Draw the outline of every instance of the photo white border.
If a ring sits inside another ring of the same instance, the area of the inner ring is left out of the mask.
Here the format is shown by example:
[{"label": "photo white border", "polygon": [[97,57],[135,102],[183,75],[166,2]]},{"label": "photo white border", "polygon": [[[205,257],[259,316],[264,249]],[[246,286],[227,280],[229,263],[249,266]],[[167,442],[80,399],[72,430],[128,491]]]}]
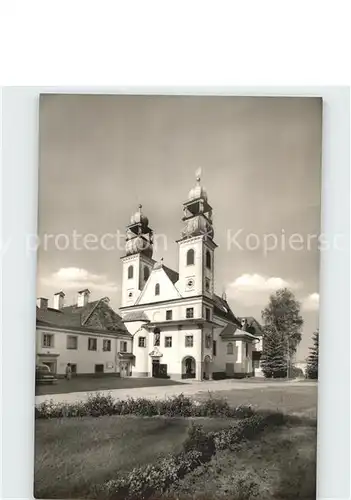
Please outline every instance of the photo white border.
[{"label": "photo white border", "polygon": [[[38,184],[38,97],[40,93],[76,93],[226,95],[263,95],[321,96],[324,102],[323,125],[322,220],[322,232],[331,237],[335,234],[344,233],[349,244],[350,236],[350,95],[348,87],[262,87],[135,87],[36,87],[4,87],[2,98],[3,129],[2,134],[2,200],[2,271],[3,275],[2,302],[2,448],[2,498],[31,498],[33,489],[34,401],[36,255],[25,250],[26,235],[37,232]],[[321,335],[320,358],[321,362],[318,401],[318,499],[350,499],[350,257],[348,248],[344,251],[333,249],[321,254],[320,293],[320,329]]]}]

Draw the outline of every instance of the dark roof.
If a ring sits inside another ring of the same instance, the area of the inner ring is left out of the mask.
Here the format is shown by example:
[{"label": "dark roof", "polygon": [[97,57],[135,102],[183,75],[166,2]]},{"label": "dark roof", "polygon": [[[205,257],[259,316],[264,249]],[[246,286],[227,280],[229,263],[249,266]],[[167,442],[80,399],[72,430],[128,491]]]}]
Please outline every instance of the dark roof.
[{"label": "dark roof", "polygon": [[173,284],[177,282],[179,279],[179,274],[175,271],[164,265],[162,267],[165,272],[169,278],[171,280]]},{"label": "dark roof", "polygon": [[112,335],[119,334],[130,335],[121,318],[108,304],[108,299],[104,298],[99,300],[87,303],[85,306],[79,307],[76,305],[63,307],[62,309],[58,310],[51,308],[36,308],[36,314],[37,324],[46,325],[61,328],[73,328],[82,331],[86,330],[90,332],[93,330]]},{"label": "dark roof", "polygon": [[249,316],[250,317],[242,317],[238,318],[240,322],[240,324],[242,319],[246,319],[247,321],[247,331],[252,334],[255,335],[263,335],[263,329],[259,322],[253,317]]},{"label": "dark roof", "polygon": [[123,322],[142,321],[146,321],[149,322],[149,320],[145,312],[141,311],[134,311],[127,313],[122,319]]},{"label": "dark roof", "polygon": [[239,326],[241,326],[241,324],[232,311],[228,303],[224,298],[215,294],[213,295],[214,305],[214,314],[218,316],[228,320]]},{"label": "dark roof", "polygon": [[227,324],[226,326],[221,333],[220,336],[225,339],[226,338],[232,338],[238,328],[238,326],[231,324]]}]

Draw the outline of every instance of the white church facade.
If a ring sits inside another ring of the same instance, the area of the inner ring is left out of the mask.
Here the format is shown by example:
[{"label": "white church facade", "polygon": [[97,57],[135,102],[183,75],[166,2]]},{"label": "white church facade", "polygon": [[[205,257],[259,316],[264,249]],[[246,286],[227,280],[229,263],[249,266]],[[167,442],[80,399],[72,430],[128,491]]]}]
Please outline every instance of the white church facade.
[{"label": "white church facade", "polygon": [[138,212],[133,215],[127,228],[125,254],[121,260],[123,266],[121,308],[122,319],[133,340],[133,359],[131,371],[133,377],[169,377],[173,379],[193,378],[197,380],[230,377],[247,377],[258,373],[262,336],[260,325],[252,318],[239,318],[234,315],[225,297],[216,295],[214,289],[216,244],[214,238],[212,211],[206,191],[201,185],[198,174],[196,185],[190,192],[187,200],[183,205],[183,229],[177,242],[179,254],[177,271],[170,269],[162,260],[157,262],[153,258],[153,233],[147,217],[143,214],[140,205]]}]

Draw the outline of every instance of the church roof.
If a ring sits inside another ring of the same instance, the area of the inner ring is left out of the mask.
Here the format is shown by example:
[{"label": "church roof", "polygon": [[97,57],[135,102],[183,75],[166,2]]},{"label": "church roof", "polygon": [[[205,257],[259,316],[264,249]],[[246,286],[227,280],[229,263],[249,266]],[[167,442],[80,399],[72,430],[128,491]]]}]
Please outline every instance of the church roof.
[{"label": "church roof", "polygon": [[172,282],[174,285],[179,279],[179,273],[178,273],[175,271],[164,265],[162,266],[165,272],[169,278]]},{"label": "church roof", "polygon": [[218,316],[228,320],[234,323],[240,328],[241,324],[239,320],[234,314],[231,309],[228,303],[224,298],[214,294],[213,296],[214,304],[215,302],[214,309],[214,314]]},{"label": "church roof", "polygon": [[223,330],[220,335],[222,339],[231,339],[234,337],[243,337],[243,336],[252,338],[253,339],[258,338],[255,336],[247,331],[242,331],[238,326],[230,324],[228,324]]},{"label": "church roof", "polygon": [[122,319],[123,322],[144,321],[150,322],[145,312],[141,311],[134,311],[127,313]]},{"label": "church roof", "polygon": [[52,308],[43,309],[37,307],[36,312],[37,326],[44,325],[60,328],[71,328],[89,332],[94,331],[99,331],[111,335],[122,334],[130,336],[130,334],[126,328],[121,318],[108,304],[106,298],[90,302],[80,308],[76,305],[68,306],[64,307],[59,310]]},{"label": "church roof", "polygon": [[240,324],[242,319],[246,319],[247,321],[247,331],[252,334],[262,336],[263,334],[263,328],[260,324],[254,317],[250,316],[246,317],[242,317],[238,318],[240,322]]}]

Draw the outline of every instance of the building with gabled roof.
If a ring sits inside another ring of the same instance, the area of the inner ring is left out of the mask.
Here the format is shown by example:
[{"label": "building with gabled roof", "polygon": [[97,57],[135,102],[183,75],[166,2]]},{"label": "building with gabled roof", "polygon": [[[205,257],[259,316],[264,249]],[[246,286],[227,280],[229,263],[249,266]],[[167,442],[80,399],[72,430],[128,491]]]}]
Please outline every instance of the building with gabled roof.
[{"label": "building with gabled roof", "polygon": [[201,184],[198,171],[195,186],[189,193],[188,198],[183,204],[183,229],[178,243],[178,271],[172,270],[164,264],[163,259],[157,262],[153,258],[153,231],[140,205],[126,229],[126,239],[125,254],[121,259],[123,269],[122,278],[121,314],[123,322],[133,337],[133,353],[135,357],[133,376],[168,376],[175,379],[190,378],[201,380],[216,376],[240,377],[251,376],[254,370],[253,354],[260,339],[260,328],[257,320],[248,321],[235,315],[225,297],[216,295],[214,290],[215,276],[215,253],[217,246],[214,240],[212,212],[206,191]]},{"label": "building with gabled roof", "polygon": [[132,337],[126,328],[121,318],[109,305],[109,299],[105,297],[91,302],[89,301],[90,291],[86,289],[78,292],[77,303],[69,306],[64,305],[65,294],[62,290],[54,295],[53,307],[48,307],[48,299],[42,298],[37,299],[36,317],[37,321],[36,350],[37,365],[44,364],[48,366],[52,372],[60,376],[64,376],[67,364],[70,363],[73,373],[78,375],[91,374],[114,374],[122,376],[131,376],[133,357],[132,349]]}]

